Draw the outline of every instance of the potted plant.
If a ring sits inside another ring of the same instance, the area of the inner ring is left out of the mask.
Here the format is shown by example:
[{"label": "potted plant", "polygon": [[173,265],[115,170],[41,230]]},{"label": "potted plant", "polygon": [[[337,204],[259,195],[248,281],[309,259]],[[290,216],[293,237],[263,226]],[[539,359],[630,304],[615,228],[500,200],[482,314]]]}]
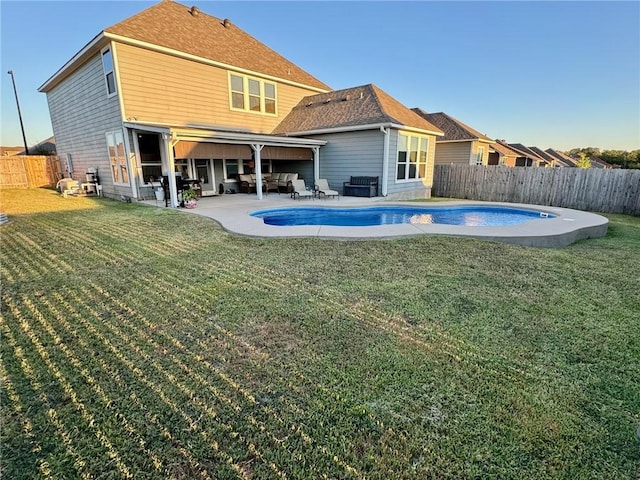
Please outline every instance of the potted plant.
[{"label": "potted plant", "polygon": [[190,188],[185,190],[182,193],[182,202],[184,207],[187,208],[194,208],[197,204],[196,195],[196,191]]}]

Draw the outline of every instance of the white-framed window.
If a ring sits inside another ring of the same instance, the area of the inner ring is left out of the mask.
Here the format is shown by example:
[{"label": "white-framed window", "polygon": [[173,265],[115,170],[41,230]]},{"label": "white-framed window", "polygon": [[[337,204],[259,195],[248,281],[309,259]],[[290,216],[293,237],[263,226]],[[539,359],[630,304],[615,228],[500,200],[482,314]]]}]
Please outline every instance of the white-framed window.
[{"label": "white-framed window", "polygon": [[229,72],[230,109],[234,110],[252,112],[270,115],[277,115],[277,99],[276,84],[256,78]]},{"label": "white-framed window", "polygon": [[124,139],[122,130],[111,132],[107,132],[106,137],[112,177],[114,184],[125,185],[130,185],[127,162],[124,145]]},{"label": "white-framed window", "polygon": [[112,96],[116,94],[115,73],[114,74],[113,59],[111,49],[108,47],[102,50],[102,61],[106,87],[108,96]]},{"label": "white-framed window", "polygon": [[398,150],[396,168],[396,181],[402,181],[413,180],[426,178],[427,170],[428,146],[429,145],[428,138],[414,134],[409,134],[399,133],[398,140]]},{"label": "white-framed window", "polygon": [[225,159],[223,162],[224,172],[224,176],[225,180],[235,180],[236,176],[239,172],[239,160],[229,160]]},{"label": "white-framed window", "polygon": [[483,147],[478,147],[476,156],[475,160],[475,164],[477,165],[481,165],[483,164],[483,160],[485,148]]}]

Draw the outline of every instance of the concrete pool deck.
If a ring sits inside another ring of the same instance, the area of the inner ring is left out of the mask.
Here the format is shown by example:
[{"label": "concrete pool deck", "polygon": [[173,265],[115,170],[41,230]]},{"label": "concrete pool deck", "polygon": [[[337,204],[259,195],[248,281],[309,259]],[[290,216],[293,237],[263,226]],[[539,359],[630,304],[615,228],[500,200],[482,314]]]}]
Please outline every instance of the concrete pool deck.
[{"label": "concrete pool deck", "polygon": [[[372,198],[342,197],[338,199],[293,200],[286,194],[271,193],[259,201],[255,195],[237,194],[202,198],[195,209],[178,209],[183,212],[208,217],[218,222],[224,230],[239,235],[266,238],[314,238],[348,240],[369,240],[392,239],[421,235],[444,235],[475,238],[533,247],[562,247],[582,239],[606,236],[608,219],[597,214],[564,208],[520,204],[472,201],[449,201],[425,202],[423,206],[431,208],[474,205],[485,206],[504,206],[535,210],[556,215],[556,218],[535,219],[518,225],[497,227],[481,227],[435,224],[403,224],[372,226],[280,226],[266,225],[261,218],[249,216],[251,212],[263,209],[301,207],[350,207],[380,205],[409,205],[414,207],[421,204],[414,202],[388,201],[382,197]],[[150,205],[164,206],[164,202],[146,201]]]}]

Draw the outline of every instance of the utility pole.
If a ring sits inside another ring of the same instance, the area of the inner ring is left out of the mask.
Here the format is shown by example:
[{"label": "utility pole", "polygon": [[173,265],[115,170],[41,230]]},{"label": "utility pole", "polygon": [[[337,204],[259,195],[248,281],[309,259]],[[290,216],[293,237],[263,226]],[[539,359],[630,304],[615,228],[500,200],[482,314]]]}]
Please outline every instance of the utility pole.
[{"label": "utility pole", "polygon": [[16,102],[19,118],[22,134],[25,150],[25,154],[29,156],[29,152],[25,132],[21,113],[15,81],[13,71],[9,70],[7,73],[11,76]]}]

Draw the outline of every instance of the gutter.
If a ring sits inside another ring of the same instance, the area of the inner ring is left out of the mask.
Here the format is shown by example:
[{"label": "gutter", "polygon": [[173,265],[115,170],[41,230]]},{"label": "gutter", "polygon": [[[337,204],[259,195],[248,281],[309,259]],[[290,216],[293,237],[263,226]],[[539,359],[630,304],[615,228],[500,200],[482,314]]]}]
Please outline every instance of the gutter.
[{"label": "gutter", "polygon": [[323,134],[349,132],[352,131],[377,130],[383,128],[393,128],[399,130],[438,136],[444,136],[443,132],[430,131],[394,123],[388,122],[384,123],[339,127],[333,127],[329,128],[303,131],[299,131],[282,134],[280,135],[295,136],[314,135]]}]

